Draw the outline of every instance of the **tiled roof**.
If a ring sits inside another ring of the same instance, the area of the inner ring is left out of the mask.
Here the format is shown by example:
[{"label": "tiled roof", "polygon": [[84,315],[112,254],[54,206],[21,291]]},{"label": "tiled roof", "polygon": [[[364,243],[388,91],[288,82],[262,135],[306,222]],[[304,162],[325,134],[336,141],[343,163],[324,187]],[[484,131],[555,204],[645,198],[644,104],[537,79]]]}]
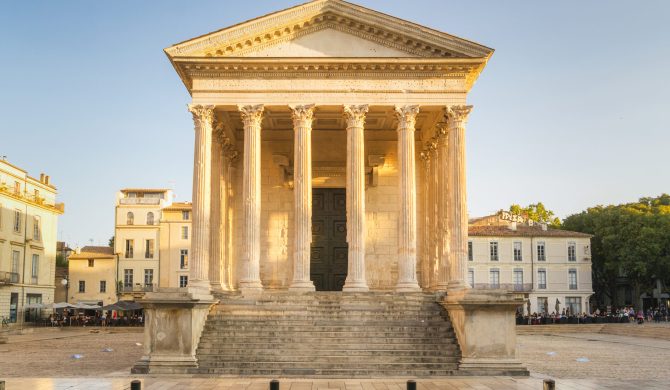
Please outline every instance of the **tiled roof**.
[{"label": "tiled roof", "polygon": [[104,259],[104,258],[113,259],[114,257],[114,253],[113,248],[106,246],[86,246],[81,249],[80,253],[74,253],[70,255],[68,259],[72,260],[83,259],[93,259],[91,258]]},{"label": "tiled roof", "polygon": [[541,226],[532,226],[518,225],[516,230],[512,230],[506,226],[470,226],[468,230],[469,236],[491,236],[495,237],[499,236],[518,237],[572,237],[589,238],[593,236],[585,233],[549,228],[545,231]]},{"label": "tiled roof", "polygon": [[139,188],[125,188],[120,190],[120,191],[125,193],[127,192],[131,192],[156,193],[169,191],[169,189],[159,189]]},{"label": "tiled roof", "polygon": [[170,205],[171,206],[166,207],[163,209],[164,211],[179,210],[191,210],[192,208],[192,203],[188,202],[175,202]]}]

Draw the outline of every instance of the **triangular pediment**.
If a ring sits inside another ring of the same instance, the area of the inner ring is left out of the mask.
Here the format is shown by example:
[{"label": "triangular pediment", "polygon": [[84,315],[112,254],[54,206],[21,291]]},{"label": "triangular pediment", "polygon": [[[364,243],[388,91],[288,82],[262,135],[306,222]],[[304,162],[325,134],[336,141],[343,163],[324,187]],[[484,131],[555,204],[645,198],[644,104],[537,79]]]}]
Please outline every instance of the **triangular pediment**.
[{"label": "triangular pediment", "polygon": [[180,43],[165,49],[170,58],[179,57],[332,57],[337,58],[366,57],[466,58],[487,58],[493,50],[482,45],[340,0],[317,0],[261,17]]}]

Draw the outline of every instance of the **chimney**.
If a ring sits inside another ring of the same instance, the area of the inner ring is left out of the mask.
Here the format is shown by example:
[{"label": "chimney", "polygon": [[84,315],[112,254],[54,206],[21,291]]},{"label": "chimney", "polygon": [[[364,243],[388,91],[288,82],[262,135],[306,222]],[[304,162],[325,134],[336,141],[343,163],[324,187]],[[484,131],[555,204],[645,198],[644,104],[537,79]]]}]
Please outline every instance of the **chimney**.
[{"label": "chimney", "polygon": [[45,174],[44,180],[44,184],[49,185],[50,185],[50,176],[46,175]]},{"label": "chimney", "polygon": [[43,183],[44,183],[45,178],[45,174],[44,173],[40,173],[40,182]]},{"label": "chimney", "polygon": [[541,227],[543,231],[547,231],[547,224],[545,223],[541,223]]},{"label": "chimney", "polygon": [[81,248],[77,246],[74,251],[76,254],[81,254]]},{"label": "chimney", "polygon": [[517,229],[517,222],[515,221],[511,222],[510,222],[508,226],[509,230],[516,231]]}]

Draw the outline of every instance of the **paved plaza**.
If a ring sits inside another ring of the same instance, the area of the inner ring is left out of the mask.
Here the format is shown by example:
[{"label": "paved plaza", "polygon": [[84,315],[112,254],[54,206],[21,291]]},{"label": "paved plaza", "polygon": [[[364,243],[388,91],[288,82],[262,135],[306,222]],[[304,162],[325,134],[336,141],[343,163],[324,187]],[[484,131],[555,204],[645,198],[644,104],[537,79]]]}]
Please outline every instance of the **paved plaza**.
[{"label": "paved plaza", "polygon": [[[269,378],[234,378],[230,377],[210,378],[131,376],[129,372],[131,365],[142,355],[142,335],[139,329],[101,329],[78,328],[62,330],[37,329],[31,334],[11,336],[9,343],[0,345],[0,379],[5,380],[7,389],[128,389],[133,378],[142,379],[144,389],[267,389]],[[670,341],[655,339],[591,333],[555,333],[551,334],[523,335],[518,337],[520,358],[531,371],[531,378],[489,377],[461,377],[417,380],[419,389],[431,390],[436,389],[541,389],[544,377],[556,379],[558,389],[628,389],[632,388],[667,389],[670,382],[659,365],[670,359]],[[327,389],[396,390],[405,389],[405,379],[318,380],[293,378],[281,380],[281,390]]]}]

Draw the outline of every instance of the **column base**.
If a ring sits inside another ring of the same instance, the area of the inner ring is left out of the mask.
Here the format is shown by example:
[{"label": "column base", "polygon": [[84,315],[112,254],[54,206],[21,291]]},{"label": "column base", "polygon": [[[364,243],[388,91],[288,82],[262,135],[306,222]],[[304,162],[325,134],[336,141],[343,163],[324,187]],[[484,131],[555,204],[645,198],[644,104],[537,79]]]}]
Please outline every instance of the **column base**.
[{"label": "column base", "polygon": [[244,295],[257,295],[263,292],[263,284],[259,281],[239,281],[239,291]]},{"label": "column base", "polygon": [[288,289],[289,291],[300,292],[310,292],[315,291],[315,287],[312,281],[308,281],[296,281],[292,282]]},{"label": "column base", "polygon": [[452,291],[457,291],[467,289],[470,287],[462,280],[452,280],[451,282],[450,280],[446,286],[447,290]]},{"label": "column base", "polygon": [[446,291],[448,287],[448,283],[445,282],[430,286],[430,290],[433,291]]},{"label": "column base", "polygon": [[421,289],[417,282],[401,282],[403,283],[398,283],[395,288],[396,293],[397,292],[414,292],[421,291]]}]

